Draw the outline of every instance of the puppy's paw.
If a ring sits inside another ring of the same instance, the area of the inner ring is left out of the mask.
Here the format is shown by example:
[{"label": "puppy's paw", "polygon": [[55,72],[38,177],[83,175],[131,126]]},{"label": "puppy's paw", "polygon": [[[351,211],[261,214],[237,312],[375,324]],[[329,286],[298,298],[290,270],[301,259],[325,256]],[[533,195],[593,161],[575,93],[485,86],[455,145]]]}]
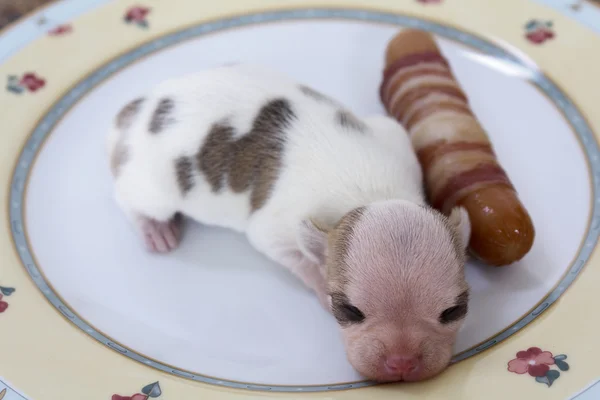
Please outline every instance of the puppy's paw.
[{"label": "puppy's paw", "polygon": [[146,247],[150,252],[166,253],[171,251],[178,247],[181,236],[182,220],[180,216],[176,216],[168,221],[159,221],[144,217],[139,220],[140,226]]}]

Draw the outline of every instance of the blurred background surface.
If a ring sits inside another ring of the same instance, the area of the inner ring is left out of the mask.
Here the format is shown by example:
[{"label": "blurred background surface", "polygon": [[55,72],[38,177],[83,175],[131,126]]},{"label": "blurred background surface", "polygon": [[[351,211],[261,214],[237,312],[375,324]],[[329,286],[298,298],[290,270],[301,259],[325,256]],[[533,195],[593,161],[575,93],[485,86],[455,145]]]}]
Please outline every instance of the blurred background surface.
[{"label": "blurred background surface", "polygon": [[29,13],[38,7],[49,3],[54,0],[0,0],[0,29],[2,29],[11,23],[17,20],[23,16]]}]

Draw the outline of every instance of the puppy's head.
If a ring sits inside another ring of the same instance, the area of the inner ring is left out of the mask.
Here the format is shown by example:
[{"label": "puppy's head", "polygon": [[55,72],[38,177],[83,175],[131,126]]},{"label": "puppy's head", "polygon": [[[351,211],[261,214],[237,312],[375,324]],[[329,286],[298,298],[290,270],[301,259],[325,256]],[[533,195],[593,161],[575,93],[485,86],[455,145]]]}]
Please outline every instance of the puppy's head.
[{"label": "puppy's head", "polygon": [[326,264],[326,276],[332,311],[342,330],[349,362],[366,378],[381,381],[415,381],[429,378],[443,371],[449,363],[456,335],[466,315],[468,306],[468,286],[464,275],[465,251],[470,235],[470,225],[467,212],[461,208],[453,209],[448,218],[432,209],[399,200],[391,200],[374,203],[351,211],[329,230],[312,223],[305,223],[301,235],[304,253]]}]

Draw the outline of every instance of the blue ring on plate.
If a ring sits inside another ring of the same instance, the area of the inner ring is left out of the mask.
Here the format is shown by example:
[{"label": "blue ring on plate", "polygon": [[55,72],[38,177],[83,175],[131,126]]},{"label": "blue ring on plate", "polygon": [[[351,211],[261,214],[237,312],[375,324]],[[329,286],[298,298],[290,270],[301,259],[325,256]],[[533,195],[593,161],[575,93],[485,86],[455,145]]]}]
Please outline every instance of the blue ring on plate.
[{"label": "blue ring on plate", "polygon": [[44,139],[51,131],[60,118],[86,93],[114,73],[143,57],[180,42],[206,34],[231,28],[269,22],[278,22],[288,20],[340,19],[383,23],[424,30],[475,48],[483,53],[517,65],[531,73],[531,82],[547,95],[563,113],[584,145],[584,150],[592,170],[593,190],[592,221],[576,260],[554,290],[530,313],[496,336],[477,347],[453,357],[453,363],[477,354],[504,340],[534,320],[563,294],[580,272],[590,256],[600,235],[600,214],[597,196],[600,191],[600,149],[588,124],[572,102],[555,84],[529,64],[502,48],[483,39],[444,25],[411,17],[389,13],[347,9],[298,9],[292,10],[266,12],[241,16],[200,24],[153,40],[109,62],[79,83],[54,105],[35,128],[19,156],[12,179],[10,191],[10,215],[12,235],[21,260],[35,283],[54,307],[78,327],[101,343],[130,358],[167,373],[210,384],[239,389],[280,392],[314,392],[365,387],[376,383],[368,381],[355,382],[345,384],[298,386],[264,385],[231,381],[183,371],[149,359],[115,343],[81,319],[60,300],[44,280],[34,261],[26,240],[23,227],[24,186],[35,155]]}]

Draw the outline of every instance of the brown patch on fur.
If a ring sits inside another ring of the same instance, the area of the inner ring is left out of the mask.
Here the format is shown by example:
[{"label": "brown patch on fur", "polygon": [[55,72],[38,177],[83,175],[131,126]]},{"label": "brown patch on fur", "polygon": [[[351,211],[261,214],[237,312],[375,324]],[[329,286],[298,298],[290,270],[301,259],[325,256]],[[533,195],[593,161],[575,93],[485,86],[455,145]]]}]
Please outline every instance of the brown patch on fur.
[{"label": "brown patch on fur", "polygon": [[234,139],[234,129],[225,122],[217,123],[212,127],[197,156],[199,168],[205,176],[215,193],[221,191],[227,182],[233,192],[240,193],[251,190],[251,207],[252,211],[259,209],[265,204],[278,177],[285,140],[285,129],[289,127],[292,121],[296,117],[287,99],[277,99],[271,101],[261,108],[250,131],[238,139]]},{"label": "brown patch on fur", "polygon": [[175,104],[173,100],[169,98],[164,98],[159,101],[157,106],[151,118],[149,126],[149,132],[155,134],[162,132],[166,126],[174,122],[174,119],[170,116],[174,108]]},{"label": "brown patch on fur", "polygon": [[327,272],[328,276],[328,281],[338,283],[342,289],[346,284],[348,280],[345,275],[346,269],[346,261],[351,240],[353,235],[354,229],[356,225],[367,208],[363,206],[355,209],[344,215],[337,225],[331,231],[328,238],[330,251],[327,264],[328,264]]},{"label": "brown patch on fur", "polygon": [[177,180],[178,185],[180,190],[183,195],[187,194],[194,186],[193,163],[193,158],[185,156],[181,156],[175,160],[175,169]]},{"label": "brown patch on fur", "polygon": [[330,103],[331,104],[335,104],[335,101],[334,101],[328,97],[321,93],[316,90],[304,85],[299,85],[298,87],[302,93],[311,98],[320,102]]},{"label": "brown patch on fur", "polygon": [[115,127],[120,131],[120,135],[115,144],[115,146],[110,155],[110,169],[113,177],[117,177],[120,173],[121,168],[129,159],[129,150],[125,144],[125,133],[131,126],[136,116],[138,115],[145,100],[144,98],[136,98],[128,103],[120,110],[115,118]]},{"label": "brown patch on fur", "polygon": [[231,142],[233,139],[234,129],[230,126],[223,123],[214,124],[205,140],[200,151],[197,156],[198,167],[205,176],[211,186],[213,192],[217,193],[220,192],[225,184],[226,177],[229,171],[232,158],[231,151]]},{"label": "brown patch on fur", "polygon": [[116,127],[121,130],[127,129],[131,126],[135,116],[138,114],[145,99],[143,98],[136,98],[123,107],[117,115],[115,121]]},{"label": "brown patch on fur", "polygon": [[353,130],[360,133],[364,133],[367,129],[366,125],[350,112],[345,110],[340,110],[336,112],[336,120],[338,124],[347,129]]}]

